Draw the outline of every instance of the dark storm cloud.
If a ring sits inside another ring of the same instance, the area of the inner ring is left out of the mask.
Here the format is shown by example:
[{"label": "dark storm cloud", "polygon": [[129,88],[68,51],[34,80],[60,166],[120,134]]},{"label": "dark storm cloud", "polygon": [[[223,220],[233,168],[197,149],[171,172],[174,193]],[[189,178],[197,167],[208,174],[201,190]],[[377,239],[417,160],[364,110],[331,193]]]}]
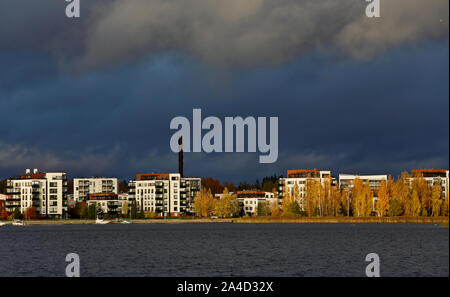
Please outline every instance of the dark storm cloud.
[{"label": "dark storm cloud", "polygon": [[[288,168],[312,168],[331,169],[333,173],[346,172],[373,173],[396,173],[416,167],[448,167],[448,41],[400,48],[370,62],[356,62],[318,54],[311,54],[279,67],[234,70],[221,72],[197,63],[184,54],[173,52],[150,56],[139,63],[110,70],[91,72],[77,75],[61,74],[55,64],[46,68],[42,78],[34,74],[40,65],[52,65],[52,56],[28,56],[11,54],[3,62],[0,77],[6,78],[0,86],[0,107],[3,115],[0,119],[0,175],[5,177],[20,172],[25,168],[36,167],[45,170],[66,170],[72,175],[113,175],[129,177],[138,172],[177,170],[176,155],[169,150],[170,133],[169,123],[172,118],[180,115],[192,118],[192,108],[202,108],[203,116],[279,116],[279,158],[275,164],[258,164],[257,154],[185,154],[186,174],[198,176],[213,176],[228,180],[251,180],[264,175],[284,173]],[[7,75],[15,66],[21,69],[16,75]]]},{"label": "dark storm cloud", "polygon": [[362,0],[281,0],[277,1],[265,0],[208,0],[173,1],[159,0],[112,0],[82,1],[82,17],[78,19],[69,19],[64,16],[64,0],[3,0],[0,5],[0,49],[36,48],[48,51],[58,58],[59,63],[72,69],[91,69],[101,66],[110,67],[126,61],[135,61],[151,53],[156,54],[169,50],[184,52],[206,63],[228,67],[274,65],[291,60],[302,54],[325,49],[359,60],[367,60],[390,49],[409,43],[448,38],[448,0],[382,0],[381,12],[383,17],[371,20],[364,15],[366,2]]}]

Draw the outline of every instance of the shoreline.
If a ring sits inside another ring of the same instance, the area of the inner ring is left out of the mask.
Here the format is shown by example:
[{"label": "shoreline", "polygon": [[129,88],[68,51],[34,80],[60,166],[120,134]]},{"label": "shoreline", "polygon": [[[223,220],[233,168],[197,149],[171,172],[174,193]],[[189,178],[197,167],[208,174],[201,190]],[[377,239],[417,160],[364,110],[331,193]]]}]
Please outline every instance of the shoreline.
[{"label": "shoreline", "polygon": [[[207,218],[203,219],[140,219],[132,220],[132,224],[172,224],[195,223],[354,223],[426,223],[449,224],[449,217],[292,217],[250,217],[248,218],[236,218],[214,219]],[[75,225],[96,224],[94,220],[61,219],[63,220],[25,220],[24,225]],[[119,224],[112,220],[110,224]]]}]

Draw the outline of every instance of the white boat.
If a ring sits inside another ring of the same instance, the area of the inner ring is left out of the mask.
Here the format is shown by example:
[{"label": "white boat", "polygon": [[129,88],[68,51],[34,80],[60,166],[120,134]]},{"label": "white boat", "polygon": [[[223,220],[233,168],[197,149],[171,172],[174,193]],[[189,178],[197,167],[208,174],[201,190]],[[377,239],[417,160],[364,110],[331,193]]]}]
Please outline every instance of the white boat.
[{"label": "white boat", "polygon": [[0,226],[6,226],[7,224],[8,223],[2,222],[0,222]]},{"label": "white boat", "polygon": [[108,224],[112,222],[101,219],[97,218],[95,223],[98,224]]},{"label": "white boat", "polygon": [[125,221],[121,221],[118,223],[123,224],[131,224],[131,221],[123,220]]},{"label": "white boat", "polygon": [[12,222],[12,225],[17,226],[24,226],[25,225],[23,221],[17,220],[16,220]]}]

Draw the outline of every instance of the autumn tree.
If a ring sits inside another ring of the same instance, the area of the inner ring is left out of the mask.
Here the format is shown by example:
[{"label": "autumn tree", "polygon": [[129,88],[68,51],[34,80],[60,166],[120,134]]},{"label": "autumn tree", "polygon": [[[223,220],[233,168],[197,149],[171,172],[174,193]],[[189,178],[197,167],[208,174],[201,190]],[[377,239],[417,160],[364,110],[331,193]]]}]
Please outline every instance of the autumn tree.
[{"label": "autumn tree", "polygon": [[443,203],[442,198],[442,189],[440,183],[440,181],[435,181],[431,191],[431,206],[432,204],[431,216],[439,216],[441,213],[441,208]]},{"label": "autumn tree", "polygon": [[0,220],[5,220],[7,219],[9,215],[8,210],[7,212],[5,208],[4,207],[1,211],[0,209]]},{"label": "autumn tree", "polygon": [[408,216],[418,216],[420,215],[422,206],[420,200],[419,196],[416,190],[413,190],[410,198],[405,208],[405,215]]},{"label": "autumn tree", "polygon": [[211,191],[202,187],[201,191],[199,192],[195,198],[194,203],[194,211],[197,216],[206,217],[210,215],[213,211],[214,207],[214,200]]},{"label": "autumn tree", "polygon": [[390,189],[389,189],[391,182],[390,180],[386,181],[382,180],[384,181],[381,181],[380,187],[378,191],[378,200],[376,204],[376,211],[378,216],[380,217],[384,217],[389,215],[390,203]]},{"label": "autumn tree", "polygon": [[291,216],[300,215],[301,213],[301,209],[297,199],[295,199],[295,195],[296,197],[298,191],[298,187],[296,184],[297,188],[296,190],[294,185],[294,187],[292,193],[285,186],[285,190],[283,196],[282,205],[282,209],[283,215],[287,216]]},{"label": "autumn tree", "polygon": [[313,216],[320,213],[318,211],[319,207],[319,200],[321,185],[320,186],[320,181],[316,179],[309,176],[308,177],[306,181],[306,188],[304,200],[304,204],[307,216]]},{"label": "autumn tree", "polygon": [[340,194],[340,198],[341,210],[342,214],[346,216],[350,216],[351,214],[351,196],[349,192],[345,189],[344,188]]},{"label": "autumn tree", "polygon": [[369,216],[373,209],[373,194],[370,188],[369,182],[364,183],[361,179],[357,178],[353,180],[352,197],[352,201],[353,205],[352,205],[354,212],[354,216],[362,217]]},{"label": "autumn tree", "polygon": [[341,194],[338,187],[333,186],[331,187],[330,200],[330,214],[331,216],[335,216],[342,215],[341,195]]},{"label": "autumn tree", "polygon": [[80,218],[87,218],[88,216],[88,208],[86,202],[83,201],[79,203],[80,207],[79,205],[79,212]]},{"label": "autumn tree", "polygon": [[202,188],[209,189],[212,194],[213,195],[218,194],[223,192],[223,187],[218,179],[215,179],[210,177],[206,177],[201,179]]},{"label": "autumn tree", "polygon": [[122,204],[122,207],[121,212],[122,216],[126,218],[127,216],[128,218],[129,208],[129,203],[126,201],[125,200]]},{"label": "autumn tree", "polygon": [[445,195],[442,207],[442,215],[447,216],[449,216],[449,195],[447,192],[446,195]]},{"label": "autumn tree", "polygon": [[240,212],[240,208],[239,203],[236,197],[230,194],[227,188],[224,188],[224,190],[221,197],[214,205],[214,214],[219,217],[230,217],[237,216]]},{"label": "autumn tree", "polygon": [[399,178],[392,184],[392,191],[389,212],[389,216],[401,216],[405,214],[406,207],[410,200],[410,177],[407,172],[403,172]]},{"label": "autumn tree", "polygon": [[421,205],[422,216],[426,216],[431,215],[432,211],[432,207],[431,190],[426,180],[421,174],[418,174],[413,176],[411,184],[411,191],[416,191]]},{"label": "autumn tree", "polygon": [[259,202],[257,208],[257,216],[267,216],[268,214],[268,207],[267,202]]},{"label": "autumn tree", "polygon": [[23,218],[27,220],[35,219],[37,217],[37,213],[35,207],[31,206],[27,208],[24,213]]}]

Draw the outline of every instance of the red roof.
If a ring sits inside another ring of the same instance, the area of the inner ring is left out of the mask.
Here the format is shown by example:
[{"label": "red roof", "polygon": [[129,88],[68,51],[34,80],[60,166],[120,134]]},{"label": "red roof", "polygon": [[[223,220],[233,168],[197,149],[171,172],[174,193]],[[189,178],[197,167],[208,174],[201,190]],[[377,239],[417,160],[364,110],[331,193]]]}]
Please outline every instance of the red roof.
[{"label": "red roof", "polygon": [[168,180],[169,178],[169,174],[167,173],[154,173],[150,174],[136,174],[136,180],[146,180],[146,177],[154,177],[154,179],[159,180]]}]

